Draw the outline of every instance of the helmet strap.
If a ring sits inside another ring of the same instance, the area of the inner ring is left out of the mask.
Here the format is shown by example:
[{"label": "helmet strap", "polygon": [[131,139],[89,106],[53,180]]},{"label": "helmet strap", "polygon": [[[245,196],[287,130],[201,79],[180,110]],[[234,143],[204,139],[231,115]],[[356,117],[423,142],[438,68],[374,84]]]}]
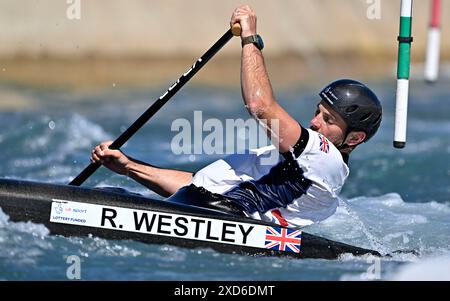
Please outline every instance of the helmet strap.
[{"label": "helmet strap", "polygon": [[350,148],[352,151],[353,147],[345,143],[346,140],[348,136],[351,131],[351,128],[347,128],[346,132],[344,136],[344,138],[341,144],[335,147],[337,148],[337,149],[341,151],[341,150],[349,148]]},{"label": "helmet strap", "polygon": [[353,148],[352,147],[345,143],[341,143],[340,145],[336,147],[337,149],[341,151],[341,150],[349,148]]},{"label": "helmet strap", "polygon": [[357,145],[358,145],[362,143],[362,142],[356,145],[352,146],[351,146],[344,142],[346,141],[348,136],[353,129],[352,128],[348,128],[344,136],[343,142],[338,146],[335,147],[340,151],[344,150],[345,149],[350,149],[351,152]]}]

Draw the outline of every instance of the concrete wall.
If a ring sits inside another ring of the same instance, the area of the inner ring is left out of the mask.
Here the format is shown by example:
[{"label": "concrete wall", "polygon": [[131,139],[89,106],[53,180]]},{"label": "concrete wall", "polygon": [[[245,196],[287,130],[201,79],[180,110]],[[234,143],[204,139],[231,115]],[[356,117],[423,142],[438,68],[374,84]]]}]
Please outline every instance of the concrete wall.
[{"label": "concrete wall", "polygon": [[[291,53],[314,59],[315,55],[355,54],[385,56],[396,60],[400,0],[380,0],[381,18],[371,20],[366,15],[371,1],[363,0],[229,0],[225,1],[207,0],[81,0],[81,20],[68,20],[67,15],[70,0],[0,0],[0,58],[29,57],[62,57],[66,58],[92,56],[109,57],[150,57],[173,56],[196,57],[203,52],[227,29],[230,16],[234,8],[242,3],[249,3],[257,13],[259,31],[267,44],[266,55],[280,55]],[[413,56],[422,56],[425,49],[427,25],[429,21],[429,0],[416,0],[414,4],[413,33],[414,37]],[[443,1],[442,56],[448,58],[450,51],[450,1]],[[239,55],[239,42],[225,48],[224,53]]]}]

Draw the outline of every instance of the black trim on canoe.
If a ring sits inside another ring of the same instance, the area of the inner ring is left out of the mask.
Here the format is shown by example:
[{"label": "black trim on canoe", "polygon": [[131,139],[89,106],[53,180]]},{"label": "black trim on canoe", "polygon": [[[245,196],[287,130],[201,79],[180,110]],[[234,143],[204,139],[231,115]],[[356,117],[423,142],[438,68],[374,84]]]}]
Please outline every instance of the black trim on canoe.
[{"label": "black trim on canoe", "polygon": [[189,248],[210,248],[220,252],[253,255],[286,256],[301,258],[312,258],[335,259],[341,254],[348,253],[355,255],[371,254],[381,256],[378,252],[345,244],[302,232],[301,253],[278,251],[228,244],[157,235],[145,233],[128,232],[110,229],[65,224],[50,222],[50,212],[53,199],[60,199],[70,201],[142,210],[148,210],[173,214],[196,216],[200,217],[247,223],[274,226],[280,226],[248,218],[238,218],[218,211],[147,198],[142,196],[125,194],[97,189],[55,184],[42,183],[20,180],[0,179],[0,209],[10,217],[12,222],[29,221],[34,223],[43,224],[49,229],[51,234],[66,236],[86,236],[90,234],[94,236],[109,239],[122,239],[139,241],[154,244],[167,244]]}]

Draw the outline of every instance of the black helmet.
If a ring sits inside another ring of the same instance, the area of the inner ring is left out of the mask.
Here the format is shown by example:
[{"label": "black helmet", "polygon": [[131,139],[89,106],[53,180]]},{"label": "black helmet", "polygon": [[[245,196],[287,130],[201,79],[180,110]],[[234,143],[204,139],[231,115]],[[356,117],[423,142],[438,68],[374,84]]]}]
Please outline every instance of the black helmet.
[{"label": "black helmet", "polygon": [[380,125],[382,117],[382,107],[380,102],[377,97],[367,86],[360,82],[349,79],[342,79],[331,83],[320,92],[321,99],[329,104],[343,119],[347,125],[347,134],[353,130],[365,131],[366,135],[365,141],[369,140],[376,132]]}]

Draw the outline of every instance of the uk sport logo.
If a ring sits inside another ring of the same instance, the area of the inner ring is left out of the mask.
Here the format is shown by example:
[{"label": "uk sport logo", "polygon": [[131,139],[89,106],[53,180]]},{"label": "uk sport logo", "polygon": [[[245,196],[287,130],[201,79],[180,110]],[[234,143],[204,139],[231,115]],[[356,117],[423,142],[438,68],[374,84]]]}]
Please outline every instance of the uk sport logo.
[{"label": "uk sport logo", "polygon": [[288,251],[298,253],[300,253],[301,239],[301,230],[290,229],[286,228],[274,227],[269,227],[269,225],[266,229],[266,237],[265,248],[269,249],[281,251]]}]

